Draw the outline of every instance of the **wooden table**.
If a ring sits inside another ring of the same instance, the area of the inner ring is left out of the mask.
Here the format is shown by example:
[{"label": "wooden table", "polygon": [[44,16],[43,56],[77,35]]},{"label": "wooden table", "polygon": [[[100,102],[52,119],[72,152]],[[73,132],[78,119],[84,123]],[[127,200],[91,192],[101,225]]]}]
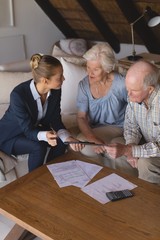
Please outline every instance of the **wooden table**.
[{"label": "wooden table", "polygon": [[[142,57],[142,59],[146,60],[153,63],[159,68],[160,68],[160,56],[159,54],[155,54],[144,52],[145,53],[137,54],[137,55]],[[127,59],[127,57],[123,58],[118,61],[118,66],[121,67],[125,67],[123,68],[127,69],[136,61],[131,61]]]},{"label": "wooden table", "polygon": [[[72,186],[63,188],[59,188],[46,166],[43,166],[32,172],[26,175],[6,186],[0,189],[0,213],[9,218],[17,223],[11,232],[6,238],[13,240],[24,239],[20,236],[24,228],[39,237],[46,240],[121,240],[160,240],[160,187],[121,173],[105,167],[99,172],[93,180],[94,181],[115,172],[138,186],[133,191],[136,196],[115,202],[110,202],[104,205],[98,202],[83,192],[78,188]],[[69,153],[57,159],[57,161],[61,161],[73,159],[86,160],[81,154],[73,153]]]}]

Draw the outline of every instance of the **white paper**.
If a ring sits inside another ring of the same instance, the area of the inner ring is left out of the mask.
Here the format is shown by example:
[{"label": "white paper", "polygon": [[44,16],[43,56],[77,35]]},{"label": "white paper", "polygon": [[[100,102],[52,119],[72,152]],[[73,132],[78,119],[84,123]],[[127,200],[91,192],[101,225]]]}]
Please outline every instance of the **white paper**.
[{"label": "white paper", "polygon": [[76,160],[76,162],[81,169],[83,169],[83,170],[87,175],[90,179],[91,180],[103,167],[96,164],[93,164],[85,162],[78,160]]},{"label": "white paper", "polygon": [[114,173],[112,174],[101,179],[97,181],[82,188],[81,190],[96,200],[103,204],[104,204],[110,201],[107,197],[105,192],[116,191],[127,189],[131,190],[138,186],[134,184],[125,179]]},{"label": "white paper", "polygon": [[47,165],[48,168],[51,173],[59,186],[60,187],[70,186],[71,185],[76,186],[81,188],[85,186],[102,168],[102,167],[95,164],[92,164],[88,163],[78,160],[72,160],[66,162],[51,164],[52,165]]}]

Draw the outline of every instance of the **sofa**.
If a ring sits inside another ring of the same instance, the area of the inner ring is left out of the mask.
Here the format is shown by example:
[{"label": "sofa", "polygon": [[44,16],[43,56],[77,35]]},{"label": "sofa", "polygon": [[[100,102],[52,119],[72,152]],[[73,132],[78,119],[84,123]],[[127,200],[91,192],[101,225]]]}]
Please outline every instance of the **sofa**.
[{"label": "sofa", "polygon": [[[51,54],[60,60],[63,66],[65,80],[63,83],[62,88],[61,109],[62,119],[67,129],[76,137],[79,131],[76,120],[76,103],[77,89],[79,81],[85,77],[87,73],[84,60],[82,57],[83,53],[91,46],[96,43],[91,42],[87,42],[82,40],[80,41],[76,39],[76,44],[73,39],[61,40],[58,43],[54,44],[52,49]],[[0,103],[0,119],[8,107],[9,101],[10,93],[14,87],[20,83],[32,78],[31,70],[29,64],[29,59],[21,62],[17,62],[6,64],[0,65],[0,82],[1,86]],[[8,179],[4,179],[4,175],[3,177],[0,171],[0,186],[2,186],[13,180],[22,176],[28,172],[28,168],[27,155],[23,155],[19,156],[13,156],[12,162],[13,162],[11,170],[12,174]],[[120,72],[125,74],[125,69],[119,68]],[[3,162],[0,162],[0,169],[2,169]],[[123,53],[121,56],[123,57]],[[0,157],[1,160],[1,154]]]}]

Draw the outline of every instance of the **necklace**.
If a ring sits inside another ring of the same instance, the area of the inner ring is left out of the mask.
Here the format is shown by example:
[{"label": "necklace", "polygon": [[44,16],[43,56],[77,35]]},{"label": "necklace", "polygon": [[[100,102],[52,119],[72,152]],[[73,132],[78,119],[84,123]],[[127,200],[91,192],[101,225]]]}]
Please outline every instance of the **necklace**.
[{"label": "necklace", "polygon": [[99,98],[105,96],[109,90],[111,86],[112,82],[112,80],[108,81],[109,79],[105,81],[106,82],[100,81],[95,83],[92,87],[92,94],[95,98]]},{"label": "necklace", "polygon": [[95,91],[98,97],[99,95],[100,97],[100,90],[99,86],[100,82],[96,83],[95,87]]}]

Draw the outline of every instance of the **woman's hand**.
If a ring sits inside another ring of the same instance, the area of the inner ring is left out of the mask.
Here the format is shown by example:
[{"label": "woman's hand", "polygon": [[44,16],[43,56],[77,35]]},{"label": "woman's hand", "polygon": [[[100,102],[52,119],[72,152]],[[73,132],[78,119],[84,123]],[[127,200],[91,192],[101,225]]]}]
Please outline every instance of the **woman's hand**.
[{"label": "woman's hand", "polygon": [[56,133],[52,131],[48,131],[46,135],[48,143],[48,144],[52,146],[56,146],[57,144],[57,134]]},{"label": "woman's hand", "polygon": [[105,147],[106,152],[108,153],[110,157],[114,158],[114,159],[123,156],[121,155],[125,155],[126,145],[118,143],[113,143],[111,144],[107,144]]},{"label": "woman's hand", "polygon": [[[97,145],[93,146],[93,149],[95,153],[100,154],[105,153],[106,152],[105,147],[106,146],[102,146]],[[95,142],[95,144],[105,144],[101,141],[102,142],[98,141],[100,142]]]},{"label": "woman's hand", "polygon": [[69,144],[72,149],[72,150],[77,151],[81,151],[85,146],[85,145],[79,142],[79,140],[72,137],[70,137],[65,140],[68,142],[78,142],[76,143]]},{"label": "woman's hand", "polygon": [[95,145],[92,146],[94,152],[98,154],[105,153],[106,152],[105,148],[105,144],[101,139],[97,138],[96,139],[94,135],[94,138],[90,139],[92,138],[88,139],[89,142],[94,142],[96,144],[100,144],[101,145],[102,143],[102,146],[97,145],[93,146]]}]

